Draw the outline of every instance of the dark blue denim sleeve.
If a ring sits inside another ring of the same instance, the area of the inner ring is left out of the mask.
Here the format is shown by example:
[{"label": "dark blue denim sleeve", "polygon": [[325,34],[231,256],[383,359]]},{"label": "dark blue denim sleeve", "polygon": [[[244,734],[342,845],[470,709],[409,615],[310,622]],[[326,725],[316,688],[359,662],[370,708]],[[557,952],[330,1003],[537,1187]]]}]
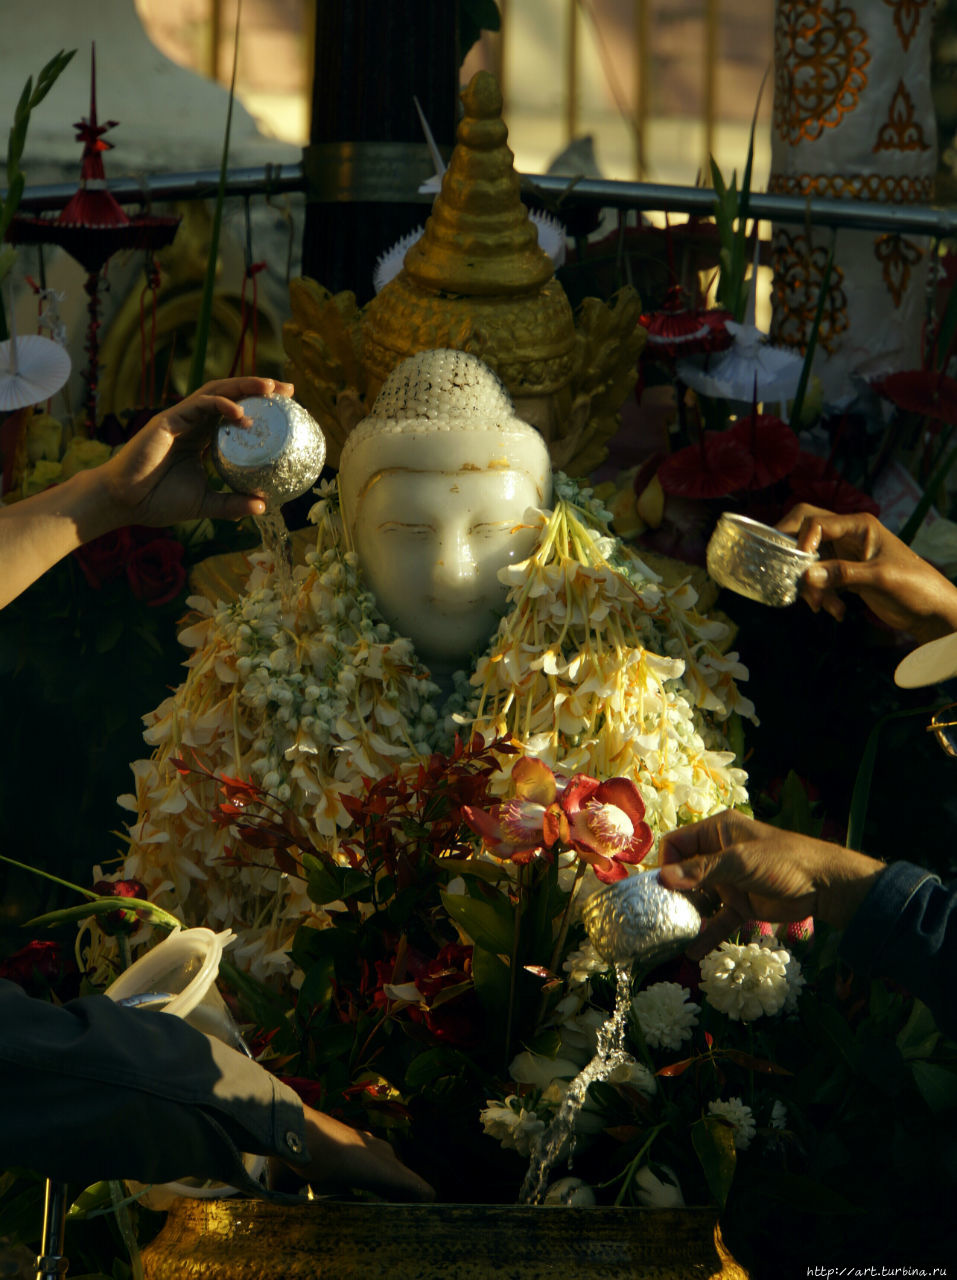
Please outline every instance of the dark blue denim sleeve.
[{"label": "dark blue denim sleeve", "polygon": [[857,972],[895,980],[930,1007],[942,1032],[957,1039],[957,885],[944,885],[930,872],[909,862],[894,862],[880,875],[843,935],[839,953]]},{"label": "dark blue denim sleeve", "polygon": [[143,1182],[164,1182],[195,1174],[254,1189],[243,1168],[241,1152],[276,1156],[299,1163],[307,1159],[303,1107],[292,1091],[248,1058],[172,1016],[161,1012],[120,1008],[104,996],[82,998],[58,1007],[27,996],[13,983],[0,980],[0,1168],[23,1167],[69,1182],[128,1177]]}]

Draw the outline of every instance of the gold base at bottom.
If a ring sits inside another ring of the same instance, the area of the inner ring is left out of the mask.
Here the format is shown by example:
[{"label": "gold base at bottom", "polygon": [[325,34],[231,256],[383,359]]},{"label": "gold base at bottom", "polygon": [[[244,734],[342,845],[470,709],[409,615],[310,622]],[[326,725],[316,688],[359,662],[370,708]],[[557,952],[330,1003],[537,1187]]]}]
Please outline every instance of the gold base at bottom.
[{"label": "gold base at bottom", "polygon": [[170,1212],[165,1227],[142,1254],[146,1280],[375,1280],[488,1280],[492,1277],[512,1277],[516,1280],[611,1280],[614,1276],[645,1280],[748,1280],[723,1244],[713,1209],[672,1210],[479,1205],[401,1205],[323,1201],[293,1206],[230,1199],[180,1201]]}]

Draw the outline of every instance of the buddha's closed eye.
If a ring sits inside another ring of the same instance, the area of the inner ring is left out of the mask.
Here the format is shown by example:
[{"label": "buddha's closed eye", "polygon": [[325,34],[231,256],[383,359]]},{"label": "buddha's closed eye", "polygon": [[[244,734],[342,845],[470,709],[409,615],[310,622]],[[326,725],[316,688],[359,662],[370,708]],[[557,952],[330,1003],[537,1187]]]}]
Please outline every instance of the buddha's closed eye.
[{"label": "buddha's closed eye", "polygon": [[434,536],[436,532],[435,526],[430,524],[395,521],[382,522],[378,527],[378,532],[387,536],[415,539],[423,539]]}]

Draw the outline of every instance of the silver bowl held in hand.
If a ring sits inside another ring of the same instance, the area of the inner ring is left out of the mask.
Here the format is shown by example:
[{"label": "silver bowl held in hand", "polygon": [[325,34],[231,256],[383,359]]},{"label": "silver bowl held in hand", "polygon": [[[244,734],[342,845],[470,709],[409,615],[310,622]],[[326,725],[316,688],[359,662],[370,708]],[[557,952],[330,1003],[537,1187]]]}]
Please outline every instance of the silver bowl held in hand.
[{"label": "silver bowl held in hand", "polygon": [[593,946],[603,958],[614,964],[636,962],[648,963],[666,959],[681,952],[698,934],[702,918],[688,896],[662,887],[656,871],[645,871],[622,879],[591,895],[584,904],[582,917]]},{"label": "silver bowl held in hand", "polygon": [[722,513],[707,548],[706,559],[708,572],[716,583],[750,599],[775,607],[789,606],[797,599],[801,579],[807,568],[818,560],[818,554],[800,550],[794,538],[772,527],[736,513]]},{"label": "silver bowl held in hand", "polygon": [[269,507],[277,507],[306,493],[316,481],[322,469],[326,454],[325,438],[319,425],[299,403],[287,396],[249,397],[237,402],[250,422],[248,427],[225,421],[217,430],[212,447],[213,462],[222,479],[237,492],[262,497]]}]

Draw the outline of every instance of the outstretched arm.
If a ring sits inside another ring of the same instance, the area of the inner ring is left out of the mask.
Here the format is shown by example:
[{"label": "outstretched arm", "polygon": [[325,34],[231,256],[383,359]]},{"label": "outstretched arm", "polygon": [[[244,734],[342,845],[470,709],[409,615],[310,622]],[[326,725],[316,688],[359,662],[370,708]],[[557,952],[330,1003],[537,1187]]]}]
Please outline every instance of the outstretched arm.
[{"label": "outstretched arm", "polygon": [[783,922],[799,921],[811,916],[844,929],[886,866],[881,862],[840,846],[775,828],[729,809],[696,824],[677,829],[662,838],[660,881],[667,888],[684,891],[707,889],[720,896],[721,907],[706,923],[691,952],[700,958],[749,919]]},{"label": "outstretched arm", "polygon": [[75,474],[71,479],[22,501],[0,508],[0,562],[5,567],[0,581],[0,608],[4,607],[61,558],[97,536],[131,524],[162,526],[182,520],[206,517],[234,520],[264,511],[262,499],[215,491],[209,487],[202,456],[221,418],[241,424],[244,416],[235,400],[243,397],[292,394],[292,385],[254,376],[211,382],[169,410],[160,413],[102,466]]},{"label": "outstretched arm", "polygon": [[823,609],[839,620],[844,616],[845,604],[839,593],[846,591],[857,593],[877,616],[894,629],[909,632],[920,644],[957,630],[957,587],[867,513],[838,515],[801,503],[777,525],[782,531],[795,534],[802,549],[820,552],[820,562],[807,570],[802,587],[802,595],[815,612]]}]

